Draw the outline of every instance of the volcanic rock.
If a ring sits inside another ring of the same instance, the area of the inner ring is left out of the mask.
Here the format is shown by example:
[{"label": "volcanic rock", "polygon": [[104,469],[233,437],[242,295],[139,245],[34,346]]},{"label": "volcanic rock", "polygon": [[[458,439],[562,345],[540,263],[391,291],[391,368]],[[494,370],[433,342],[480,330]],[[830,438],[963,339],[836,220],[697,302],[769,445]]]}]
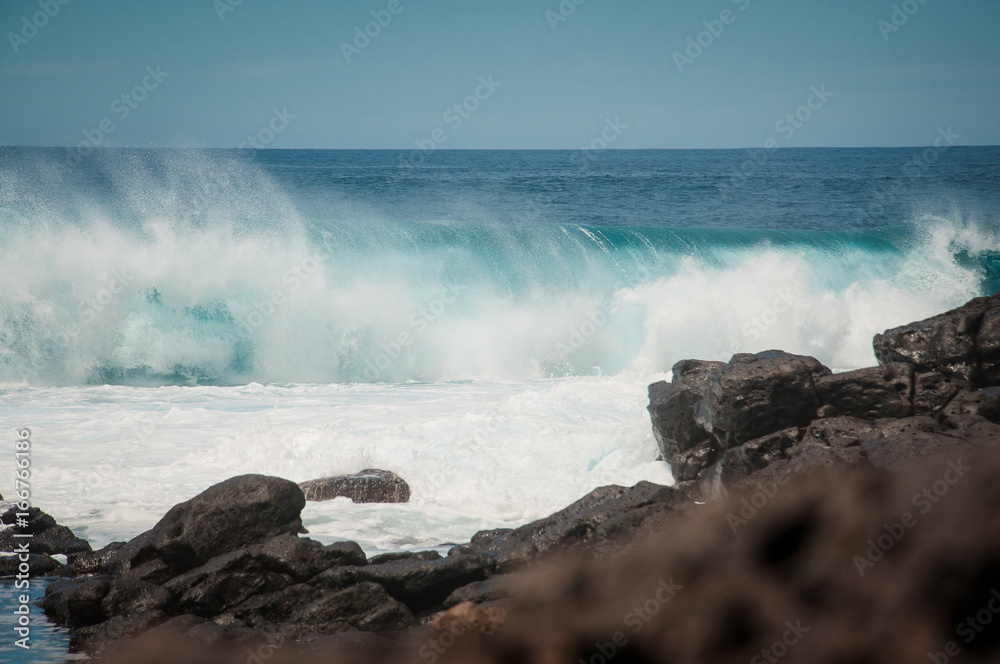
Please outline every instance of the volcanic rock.
[{"label": "volcanic rock", "polygon": [[907,362],[913,365],[918,373],[936,371],[948,376],[968,381],[975,387],[982,387],[1000,382],[1000,293],[992,296],[973,299],[961,307],[933,317],[889,330],[874,337],[874,350],[879,363]]},{"label": "volcanic rock", "polygon": [[325,501],[340,497],[346,497],[357,503],[400,503],[409,501],[411,492],[407,483],[397,475],[389,471],[374,469],[369,469],[353,475],[344,475],[306,481],[298,484],[308,501]]},{"label": "volcanic rock", "polygon": [[150,530],[134,539],[108,560],[107,569],[123,571],[134,569],[152,561],[160,561],[166,568],[163,573],[147,576],[151,579],[173,576],[204,564],[213,558],[282,534],[296,534],[303,531],[300,513],[305,504],[305,498],[296,484],[287,480],[259,475],[246,475],[235,477],[215,485],[191,499],[175,506]]}]

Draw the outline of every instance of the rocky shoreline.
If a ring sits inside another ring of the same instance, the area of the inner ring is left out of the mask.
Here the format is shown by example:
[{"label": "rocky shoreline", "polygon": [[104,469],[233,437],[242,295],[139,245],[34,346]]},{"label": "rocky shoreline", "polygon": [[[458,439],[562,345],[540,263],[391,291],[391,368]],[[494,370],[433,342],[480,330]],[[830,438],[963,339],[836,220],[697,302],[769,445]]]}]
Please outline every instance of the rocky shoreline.
[{"label": "rocky shoreline", "polygon": [[[369,559],[354,541],[324,545],[304,537],[300,514],[306,500],[299,486],[285,479],[249,474],[227,480],[172,508],[155,527],[130,541],[113,543],[97,551],[76,539],[66,565],[40,554],[31,561],[47,574],[69,577],[49,584],[42,608],[54,622],[71,628],[71,649],[97,655],[121,638],[168,633],[201,645],[254,643],[269,634],[306,643],[327,644],[332,636],[362,632],[398,639],[409,630],[422,629],[451,609],[474,603],[480,611],[501,607],[510,594],[509,573],[528,568],[548,553],[582,551],[605,557],[626,550],[640,532],[661,530],[692,504],[677,490],[644,482],[632,488],[605,486],[550,517],[519,528],[479,532],[467,546],[455,546],[444,557],[435,551],[388,553]],[[52,519],[40,511],[33,518],[41,525]]]},{"label": "rocky shoreline", "polygon": [[814,358],[777,351],[735,355],[728,363],[685,360],[674,365],[672,381],[651,384],[649,409],[661,455],[670,465],[678,486],[688,494],[715,497],[727,490],[772,481],[782,482],[805,469],[829,466],[870,466],[887,470],[902,470],[926,455],[969,452],[996,446],[1000,432],[1000,295],[978,298],[953,311],[875,335],[873,346],[879,366],[835,374]]},{"label": "rocky shoreline", "polygon": [[[854,601],[817,582],[833,572],[814,562],[812,582],[785,565],[816,529],[832,529],[815,555],[819,561],[843,544],[845,528],[864,533],[870,519],[893,518],[897,498],[928,468],[961,469],[976,458],[978,496],[994,495],[1000,468],[990,462],[1000,444],[1000,295],[975,299],[958,309],[875,336],[874,349],[879,366],[835,375],[814,358],[777,351],[736,355],[728,362],[684,360],[674,365],[672,381],[651,384],[649,411],[656,441],[678,484],[602,487],[550,517],[517,528],[481,532],[443,556],[435,552],[389,554],[368,559],[355,542],[323,545],[304,537],[300,514],[307,498],[300,486],[279,478],[249,475],[229,479],[172,508],[152,530],[96,552],[44,513],[32,513],[33,571],[67,578],[49,584],[43,607],[53,621],[72,628],[72,649],[97,655],[114,646],[173,642],[235,653],[273,645],[275,639],[317,652],[336,647],[375,661],[413,661],[420,647],[443,634],[464,634],[463,645],[421,660],[491,661],[483,648],[521,648],[517,661],[592,661],[591,652],[609,659],[601,638],[627,661],[731,661],[747,661],[751,636],[777,619],[772,606],[786,602],[822,622],[814,605],[838,596],[842,611]],[[670,560],[689,595],[687,614],[656,609],[685,627],[662,625],[664,637],[635,651],[617,643],[612,625],[629,619],[607,608],[632,597],[635,576],[651,587],[662,608],[674,595],[661,567]],[[985,539],[968,544],[979,556],[969,578],[960,575],[949,592],[975,592],[1000,566],[995,524],[966,488],[966,512],[937,527],[942,532],[976,515]],[[409,489],[401,479],[365,471],[358,480],[327,482],[327,496],[356,485],[388,502],[408,499]],[[765,560],[777,559],[785,586],[755,577],[754,538],[766,538]],[[874,657],[820,657],[811,646],[798,649],[800,661],[891,661]],[[881,565],[885,570],[917,565],[926,550],[919,547]],[[900,578],[867,586],[865,592],[906,593],[912,584]],[[741,580],[728,591],[709,581],[714,570]],[[731,607],[760,604],[761,617],[750,619]],[[944,546],[928,526],[921,547]],[[738,601],[740,584],[756,587],[757,596]],[[711,632],[733,650],[711,651]],[[870,598],[869,606],[898,607],[894,603]],[[567,605],[574,592],[591,598]],[[845,567],[852,572],[859,563],[847,555]],[[886,646],[864,642],[871,653]],[[558,619],[539,607],[563,611]],[[714,624],[699,626],[691,615]]]}]

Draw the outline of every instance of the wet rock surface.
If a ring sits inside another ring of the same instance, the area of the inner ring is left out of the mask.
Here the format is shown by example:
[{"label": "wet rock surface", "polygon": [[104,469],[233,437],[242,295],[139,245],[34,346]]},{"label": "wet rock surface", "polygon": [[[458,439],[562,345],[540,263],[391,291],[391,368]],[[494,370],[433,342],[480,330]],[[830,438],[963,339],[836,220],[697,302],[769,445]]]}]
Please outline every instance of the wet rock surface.
[{"label": "wet rock surface", "polygon": [[889,330],[874,337],[874,350],[879,363],[905,362],[913,365],[918,372],[938,372],[946,376],[967,381],[974,387],[983,387],[1000,383],[1000,293],[989,297],[977,298],[954,310],[920,321]]},{"label": "wet rock surface", "polygon": [[[44,555],[63,554],[72,554],[91,551],[91,545],[86,541],[76,536],[70,529],[56,523],[55,518],[35,507],[30,507],[26,512],[22,512],[16,507],[11,507],[0,516],[0,552],[14,552],[26,539],[30,539],[30,549],[32,553]],[[16,537],[16,534],[32,536],[30,538]]]},{"label": "wet rock surface", "polygon": [[90,555],[91,547],[87,541],[78,537],[68,528],[58,524],[52,516],[35,507],[22,511],[15,506],[6,509],[0,516],[0,578],[24,576],[26,568],[31,577],[64,577],[76,575],[76,570],[55,556]]},{"label": "wet rock surface", "polygon": [[528,565],[545,555],[584,549],[598,555],[614,552],[627,545],[631,538],[646,530],[661,528],[681,513],[678,509],[686,500],[682,492],[676,489],[642,481],[633,488],[610,486],[597,489],[572,505],[551,516],[515,529],[501,529],[476,533],[468,548],[493,558],[501,572],[511,571]]},{"label": "wet rock surface", "polygon": [[989,298],[978,298],[953,311],[876,335],[873,344],[879,366],[835,374],[812,358],[775,351],[736,355],[727,363],[685,360],[675,364],[672,382],[650,385],[650,411],[655,437],[680,486],[694,497],[713,496],[747,483],[783,480],[793,473],[830,466],[872,465],[887,470],[901,470],[926,455],[997,448],[1000,438],[1000,294]]},{"label": "wet rock surface", "polygon": [[357,503],[400,503],[409,501],[411,491],[407,483],[399,476],[389,471],[374,469],[368,469],[356,474],[330,477],[303,482],[298,485],[308,501],[325,501],[340,497],[346,497]]},{"label": "wet rock surface", "polygon": [[235,643],[276,630],[298,643],[359,631],[387,634],[416,629],[431,616],[466,602],[489,604],[504,600],[510,593],[495,575],[523,567],[553,553],[587,549],[604,555],[625,549],[635,535],[648,529],[665,527],[685,498],[681,491],[644,482],[632,488],[603,487],[549,518],[512,530],[479,533],[468,546],[454,546],[445,557],[436,551],[389,553],[368,559],[355,542],[326,545],[299,536],[304,497],[298,485],[278,478],[254,475],[230,479],[171,509],[155,527],[126,543],[114,543],[102,550],[75,555],[67,571],[81,576],[49,585],[43,605],[51,619],[72,629],[72,648],[95,655],[119,639],[132,639],[155,628],[155,634],[182,634],[205,644]]}]

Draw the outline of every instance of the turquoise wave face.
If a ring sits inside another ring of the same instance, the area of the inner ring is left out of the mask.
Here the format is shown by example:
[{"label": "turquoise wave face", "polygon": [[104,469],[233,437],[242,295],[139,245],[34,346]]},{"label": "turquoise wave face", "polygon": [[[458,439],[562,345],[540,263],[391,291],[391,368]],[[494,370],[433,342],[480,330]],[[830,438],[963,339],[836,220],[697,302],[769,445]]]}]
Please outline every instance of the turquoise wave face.
[{"label": "turquoise wave face", "polygon": [[992,237],[939,219],[921,225],[845,233],[683,230],[569,227],[517,228],[470,226],[455,222],[404,226],[381,222],[376,233],[327,224],[320,242],[302,228],[272,237],[225,229],[154,227],[137,237],[97,223],[87,230],[17,234],[2,260],[2,380],[52,384],[102,383],[139,385],[444,380],[490,377],[517,378],[631,370],[664,371],[682,357],[727,358],[731,353],[776,347],[812,354],[839,368],[870,364],[870,337],[883,329],[944,310],[993,289],[1000,278],[1000,256]]},{"label": "turquoise wave face", "polygon": [[[472,215],[433,219],[398,218],[351,200],[318,200],[282,183],[274,174],[242,162],[217,169],[215,189],[198,194],[185,177],[220,164],[194,155],[155,170],[123,165],[39,198],[37,170],[0,170],[0,231],[0,382],[50,385],[98,383],[147,385],[442,380],[543,377],[631,371],[660,373],[685,357],[726,359],[735,352],[779,348],[813,355],[837,369],[872,365],[871,338],[875,333],[955,307],[972,297],[1000,290],[1000,240],[990,224],[970,215],[917,215],[908,223],[849,229],[711,227],[678,228],[650,222],[658,214],[652,206],[640,224],[608,226],[533,219],[515,222]],[[437,190],[414,203],[426,212]],[[740,205],[731,205],[732,219],[739,219]]]}]

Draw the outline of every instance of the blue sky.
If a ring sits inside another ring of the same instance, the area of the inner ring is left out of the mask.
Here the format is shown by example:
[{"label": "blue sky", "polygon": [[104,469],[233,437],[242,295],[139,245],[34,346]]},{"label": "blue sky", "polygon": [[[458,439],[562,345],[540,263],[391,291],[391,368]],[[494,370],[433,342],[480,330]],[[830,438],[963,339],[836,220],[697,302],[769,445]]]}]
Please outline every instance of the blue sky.
[{"label": "blue sky", "polygon": [[[428,0],[170,0],[3,0],[0,13],[0,145],[77,145],[87,134],[110,146],[236,147],[251,137],[266,148],[413,148],[437,135],[442,148],[577,148],[605,138],[612,148],[726,148],[758,146],[771,139],[783,147],[931,145],[939,128],[952,127],[963,145],[1000,144],[1000,38],[1000,3],[995,0],[837,0],[584,0]],[[388,25],[366,27],[376,36],[345,51],[374,16]],[[811,98],[813,88],[833,94]]]}]

